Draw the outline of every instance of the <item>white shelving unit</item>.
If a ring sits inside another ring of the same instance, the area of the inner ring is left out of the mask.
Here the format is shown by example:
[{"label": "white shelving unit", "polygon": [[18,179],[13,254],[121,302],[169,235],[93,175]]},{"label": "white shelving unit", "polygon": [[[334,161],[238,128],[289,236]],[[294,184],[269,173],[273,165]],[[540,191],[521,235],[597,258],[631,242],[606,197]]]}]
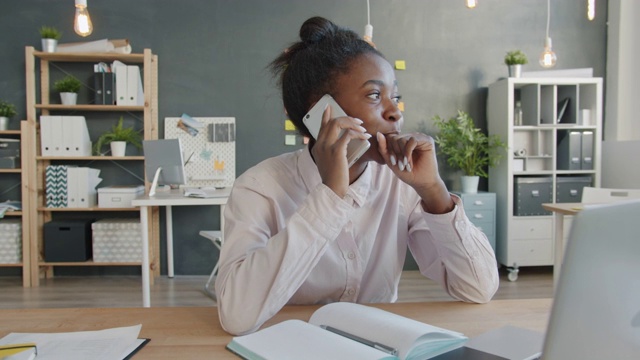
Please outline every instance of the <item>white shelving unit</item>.
[{"label": "white shelving unit", "polygon": [[[508,267],[510,281],[516,281],[519,267],[552,265],[554,257],[553,239],[554,229],[553,216],[542,209],[537,211],[536,202],[580,202],[581,187],[578,183],[572,191],[573,201],[568,201],[564,193],[566,189],[564,184],[589,180],[589,186],[600,186],[600,169],[602,130],[602,78],[506,78],[489,85],[487,110],[489,135],[498,135],[508,146],[507,155],[498,166],[489,169],[489,191],[497,194],[497,257],[499,263]],[[585,140],[586,149],[577,163],[571,162],[573,158],[564,152],[566,139],[570,133],[577,133]],[[523,112],[523,125],[514,126],[514,110],[516,101],[521,101]],[[589,136],[593,139],[590,151],[587,145]],[[530,193],[523,197],[523,189]],[[518,189],[522,190],[518,198]]]}]

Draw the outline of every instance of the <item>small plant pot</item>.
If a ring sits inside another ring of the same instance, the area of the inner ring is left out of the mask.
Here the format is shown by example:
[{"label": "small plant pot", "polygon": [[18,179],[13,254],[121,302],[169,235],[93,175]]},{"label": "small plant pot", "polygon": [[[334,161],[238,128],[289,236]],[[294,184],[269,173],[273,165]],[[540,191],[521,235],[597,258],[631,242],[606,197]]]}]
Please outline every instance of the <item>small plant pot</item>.
[{"label": "small plant pot", "polygon": [[509,77],[520,78],[522,74],[522,66],[521,64],[517,64],[515,65],[509,65],[508,68],[509,73]]},{"label": "small plant pot", "polygon": [[461,182],[462,192],[465,193],[474,194],[478,192],[479,178],[479,176],[461,176]]},{"label": "small plant pot", "polygon": [[63,105],[76,105],[77,101],[77,93],[67,92],[62,92],[61,94],[60,92],[61,101]]},{"label": "small plant pot", "polygon": [[0,131],[8,130],[9,126],[9,120],[11,120],[7,117],[0,117]]},{"label": "small plant pot", "polygon": [[42,41],[42,50],[43,52],[52,53],[56,52],[58,40],[54,39],[41,39]]},{"label": "small plant pot", "polygon": [[123,157],[125,156],[126,148],[126,144],[128,144],[124,141],[113,141],[110,143],[111,151],[111,155],[115,157]]}]

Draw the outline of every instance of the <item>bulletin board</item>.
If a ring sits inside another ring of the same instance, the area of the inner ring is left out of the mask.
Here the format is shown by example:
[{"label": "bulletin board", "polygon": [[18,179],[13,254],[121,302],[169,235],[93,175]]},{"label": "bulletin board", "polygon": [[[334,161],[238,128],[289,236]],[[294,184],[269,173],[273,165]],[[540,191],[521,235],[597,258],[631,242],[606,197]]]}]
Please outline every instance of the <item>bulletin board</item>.
[{"label": "bulletin board", "polygon": [[183,147],[187,185],[191,187],[231,187],[235,179],[236,160],[235,151],[235,117],[196,117],[190,118],[200,123],[194,132],[192,127],[190,132],[181,126],[181,117],[166,117],[165,122],[165,139],[171,139],[180,138]]}]

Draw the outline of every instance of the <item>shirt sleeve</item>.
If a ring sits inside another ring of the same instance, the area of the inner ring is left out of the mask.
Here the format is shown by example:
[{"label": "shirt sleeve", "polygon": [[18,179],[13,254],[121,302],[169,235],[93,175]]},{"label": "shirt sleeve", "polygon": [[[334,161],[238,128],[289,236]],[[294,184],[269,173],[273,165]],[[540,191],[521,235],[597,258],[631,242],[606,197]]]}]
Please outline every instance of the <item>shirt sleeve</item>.
[{"label": "shirt sleeve", "polygon": [[472,223],[465,214],[460,198],[452,194],[452,198],[456,204],[454,210],[446,214],[435,215],[424,212],[420,203],[415,207],[410,217],[410,230],[409,247],[423,275],[436,281],[453,297],[466,302],[483,303],[488,302],[498,289],[499,281],[496,258],[493,250],[485,234]]},{"label": "shirt sleeve", "polygon": [[262,192],[260,183],[254,179],[245,180],[240,184],[237,180],[225,210],[225,238],[220,257],[219,273],[215,283],[220,321],[225,330],[233,334],[245,334],[256,330],[283,307],[304,282],[331,242],[337,238],[353,209],[352,202],[341,199],[325,185],[321,184],[313,190],[289,218],[284,218],[278,204]]}]

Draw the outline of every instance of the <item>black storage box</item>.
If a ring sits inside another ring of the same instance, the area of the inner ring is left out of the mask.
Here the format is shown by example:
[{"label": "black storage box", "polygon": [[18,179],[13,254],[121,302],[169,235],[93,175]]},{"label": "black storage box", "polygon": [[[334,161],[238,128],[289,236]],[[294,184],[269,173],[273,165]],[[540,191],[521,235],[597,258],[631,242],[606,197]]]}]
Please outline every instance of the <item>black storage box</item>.
[{"label": "black storage box", "polygon": [[60,221],[51,221],[44,224],[44,232],[43,236],[44,246],[44,257],[46,262],[82,262],[91,259],[92,255],[92,237],[91,224],[94,220],[64,220]]},{"label": "black storage box", "polygon": [[553,187],[551,177],[516,177],[514,187],[514,216],[521,216],[551,215],[550,211],[545,210],[542,206],[543,203],[552,203]]},{"label": "black storage box", "polygon": [[556,178],[556,203],[577,203],[581,202],[583,188],[586,186],[591,186],[591,176],[566,176]]}]

